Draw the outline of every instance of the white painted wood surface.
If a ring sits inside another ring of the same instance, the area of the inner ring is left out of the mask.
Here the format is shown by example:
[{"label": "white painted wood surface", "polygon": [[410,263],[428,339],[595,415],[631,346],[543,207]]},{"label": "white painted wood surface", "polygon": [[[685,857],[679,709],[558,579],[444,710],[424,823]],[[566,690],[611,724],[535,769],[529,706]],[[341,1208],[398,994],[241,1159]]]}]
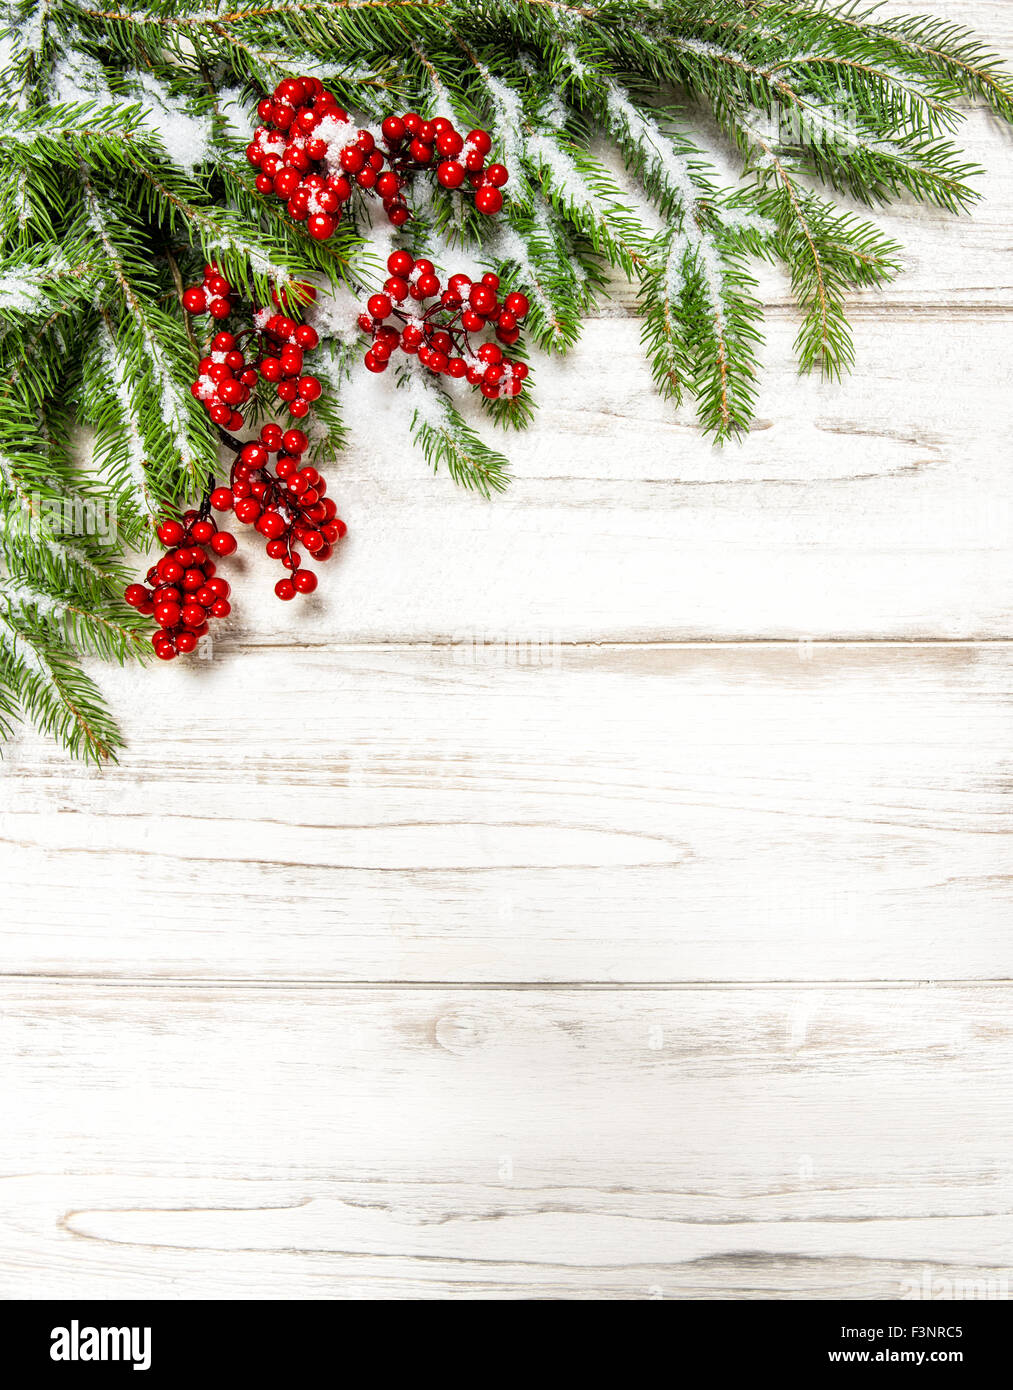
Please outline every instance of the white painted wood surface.
[{"label": "white painted wood surface", "polygon": [[[132,742],[119,767],[74,767],[33,734],[20,738],[0,769],[0,1294],[8,1297],[891,1298],[923,1288],[960,1296],[1013,1286],[1010,876],[1011,414],[1013,143],[978,112],[965,137],[989,172],[979,213],[959,222],[912,207],[881,217],[910,250],[908,276],[855,310],[858,371],[839,387],[795,378],[785,287],[765,272],[771,331],[756,428],[742,447],[716,451],[654,397],[629,317],[596,321],[570,362],[539,368],[540,423],[510,444],[516,480],[509,497],[484,504],[429,476],[391,413],[387,438],[356,442],[332,472],[351,535],[313,602],[284,608],[271,598],[269,566],[246,562],[230,627],[208,663],[101,674]],[[1013,11],[999,0],[934,0],[933,8],[1013,51]]]}]

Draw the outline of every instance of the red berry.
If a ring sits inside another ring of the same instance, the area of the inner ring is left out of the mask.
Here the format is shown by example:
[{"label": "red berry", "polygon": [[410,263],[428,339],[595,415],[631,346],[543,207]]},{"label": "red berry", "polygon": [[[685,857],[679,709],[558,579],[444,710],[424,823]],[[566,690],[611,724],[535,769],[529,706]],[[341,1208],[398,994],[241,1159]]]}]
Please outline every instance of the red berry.
[{"label": "red berry", "polygon": [[504,165],[497,163],[493,163],[488,166],[485,172],[487,182],[496,188],[500,188],[506,184],[509,178],[509,173]]},{"label": "red berry", "polygon": [[227,318],[231,311],[231,305],[227,299],[219,297],[219,298],[212,299],[208,307],[211,314],[215,319],[221,320]]},{"label": "red berry", "polygon": [[318,399],[322,392],[322,387],[318,379],[312,376],[304,376],[299,380],[298,387],[299,394],[305,401],[314,401]]},{"label": "red berry", "polygon": [[211,539],[210,546],[214,553],[220,556],[226,556],[234,553],[237,548],[237,543],[234,536],[226,532],[219,532]]},{"label": "red berry", "polygon": [[175,638],[176,649],[180,653],[188,653],[193,651],[197,647],[198,638],[196,633],[190,630],[183,630],[178,633]]},{"label": "red berry", "polygon": [[414,258],[406,251],[399,250],[394,252],[388,257],[387,268],[390,273],[403,278],[408,276],[415,266]]},{"label": "red berry", "polygon": [[202,287],[192,287],[185,291],[182,298],[183,305],[189,313],[205,313],[207,306],[207,297]]},{"label": "red berry", "polygon": [[388,116],[382,123],[382,132],[389,144],[397,143],[402,140],[407,132],[405,124],[398,116]]},{"label": "red berry", "polygon": [[295,339],[299,347],[307,350],[311,350],[317,347],[319,343],[319,336],[316,330],[310,324],[299,324],[295,330]]},{"label": "red berry", "polygon": [[269,461],[267,450],[260,444],[253,442],[246,444],[240,452],[240,461],[251,469],[265,467]]},{"label": "red berry", "polygon": [[214,601],[210,609],[212,616],[219,619],[227,617],[231,612],[231,606],[227,600],[223,599],[219,599]]},{"label": "red berry", "polygon": [[529,311],[530,306],[527,298],[523,293],[514,292],[507,295],[504,306],[506,310],[518,319],[523,319]]},{"label": "red berry", "polygon": [[454,160],[447,160],[440,164],[437,170],[437,180],[444,187],[451,190],[459,188],[463,184],[465,177],[465,170],[463,165]]},{"label": "red berry", "polygon": [[277,596],[285,602],[294,598],[296,593],[296,589],[292,580],[288,578],[283,578],[276,583],[274,590]]},{"label": "red berry", "polygon": [[273,190],[276,195],[287,199],[291,197],[299,186],[301,181],[299,171],[291,166],[284,166],[273,178]]},{"label": "red berry", "polygon": [[473,310],[484,318],[488,318],[496,308],[496,295],[490,288],[482,284],[472,285],[469,294],[469,302]]},{"label": "red berry", "polygon": [[317,576],[311,571],[300,569],[294,576],[292,581],[296,590],[301,593],[312,593],[317,587]]},{"label": "red berry", "polygon": [[482,129],[476,129],[469,132],[464,141],[484,156],[489,153],[492,147],[492,140],[488,133]]},{"label": "red berry", "polygon": [[385,319],[392,313],[391,301],[386,294],[375,294],[367,300],[367,309],[373,319]]},{"label": "red berry", "polygon": [[342,169],[347,173],[355,174],[361,170],[366,162],[365,156],[361,149],[354,145],[350,145],[341,151],[339,162]]},{"label": "red berry", "polygon": [[162,544],[167,547],[178,546],[183,540],[185,536],[184,528],[177,520],[167,519],[160,524],[157,529],[157,535]]},{"label": "red berry", "polygon": [[283,443],[286,453],[292,455],[301,455],[308,446],[307,436],[301,430],[292,429],[285,432],[283,436]]},{"label": "red berry", "polygon": [[234,502],[234,498],[231,490],[225,487],[220,487],[213,490],[210,497],[210,504],[215,510],[222,511],[228,511],[232,509]]},{"label": "red berry", "polygon": [[464,142],[460,134],[454,128],[441,130],[437,137],[436,144],[438,152],[446,159],[453,159],[461,152]]},{"label": "red berry", "polygon": [[311,236],[319,240],[326,240],[334,233],[337,224],[335,218],[329,214],[321,213],[310,216],[307,222],[307,228]]},{"label": "red berry", "polygon": [[260,504],[255,498],[245,497],[236,502],[235,513],[238,520],[246,524],[251,524],[255,522],[261,511]]},{"label": "red berry", "polygon": [[475,197],[475,205],[478,211],[485,215],[493,215],[499,212],[503,205],[503,197],[497,188],[486,185],[477,190]]},{"label": "red berry", "polygon": [[284,535],[288,528],[284,520],[277,511],[269,510],[263,513],[256,522],[255,529],[268,539],[276,539]]},{"label": "red berry", "polygon": [[154,617],[159,626],[163,628],[173,628],[179,623],[181,614],[181,606],[175,602],[165,602],[154,605]]}]

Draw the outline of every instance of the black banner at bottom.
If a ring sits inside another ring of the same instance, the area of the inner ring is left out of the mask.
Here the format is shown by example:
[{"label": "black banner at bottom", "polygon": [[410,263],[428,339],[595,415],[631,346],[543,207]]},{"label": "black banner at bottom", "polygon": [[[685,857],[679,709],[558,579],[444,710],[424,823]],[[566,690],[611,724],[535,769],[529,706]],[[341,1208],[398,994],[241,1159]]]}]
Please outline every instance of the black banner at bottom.
[{"label": "black banner at bottom", "polygon": [[[435,1352],[441,1319],[427,1303],[425,1340],[413,1338],[412,1302],[384,1304],[386,1326],[378,1339],[375,1321],[362,1319],[356,1305],[338,1301],[302,1302],[7,1302],[0,1305],[5,1366],[18,1369],[17,1385],[128,1382],[183,1387],[189,1383],[235,1383],[236,1375],[278,1376],[282,1385],[324,1384],[366,1362],[367,1374],[387,1377],[401,1366],[428,1374],[468,1344],[457,1300],[448,1300],[455,1314],[441,1355]],[[587,1334],[570,1331],[569,1315],[538,1324],[538,1350],[518,1336],[515,1306],[507,1340],[487,1323],[473,1330],[495,1336],[496,1371],[503,1374],[514,1351],[519,1375],[575,1370],[590,1352],[600,1374],[607,1375],[600,1353],[628,1360],[627,1373],[642,1367],[646,1351],[669,1367],[728,1373],[824,1372],[844,1378],[890,1369],[982,1374],[1003,1361],[1009,1334],[1009,1307],[1007,1302],[754,1302],[675,1302],[641,1311],[633,1324],[621,1324],[620,1339],[599,1324]],[[469,1377],[486,1373],[469,1359]],[[551,1364],[544,1355],[547,1345],[557,1348]]]}]

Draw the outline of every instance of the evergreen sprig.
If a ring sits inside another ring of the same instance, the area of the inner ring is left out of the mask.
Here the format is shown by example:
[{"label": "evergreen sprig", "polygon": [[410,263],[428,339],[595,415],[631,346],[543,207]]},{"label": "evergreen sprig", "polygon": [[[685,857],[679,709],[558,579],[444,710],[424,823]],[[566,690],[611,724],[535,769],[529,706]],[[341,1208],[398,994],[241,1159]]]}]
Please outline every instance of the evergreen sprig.
[{"label": "evergreen sprig", "polygon": [[[180,309],[179,292],[213,258],[233,282],[260,299],[292,277],[312,276],[321,292],[315,322],[325,338],[317,454],[342,445],[341,387],[354,361],[349,316],[334,307],[376,285],[387,245],[367,220],[347,219],[332,240],[318,244],[274,202],[259,197],[244,153],[257,97],[287,75],[320,75],[345,105],[368,119],[411,108],[490,128],[512,176],[504,215],[484,220],[459,196],[421,197],[406,242],[449,272],[468,264],[492,269],[530,298],[529,342],[565,354],[618,273],[636,283],[646,349],[659,389],[676,402],[693,396],[703,428],[723,439],[748,427],[755,399],[762,320],[752,262],[762,256],[786,267],[800,309],[799,366],[837,376],[853,363],[847,296],[888,283],[900,271],[901,249],[869,220],[839,206],[835,193],[875,208],[903,196],[961,213],[974,205],[977,172],[954,140],[972,100],[1013,122],[1013,82],[995,54],[962,26],[924,16],[885,18],[877,6],[846,0],[613,0],[586,4],[552,0],[232,0],[157,0],[142,7],[85,0],[12,0],[0,25],[0,733],[27,716],[84,757],[112,756],[118,735],[80,661],[88,655],[127,660],[142,650],[141,623],[119,600],[128,547],[143,547],[161,510],[199,492],[217,459],[219,441],[188,390],[200,344]],[[430,463],[485,495],[506,485],[506,459],[488,445],[459,398],[405,370],[412,434]],[[741,156],[742,179],[723,188],[693,129],[704,114]],[[482,406],[495,424],[524,425],[527,397]],[[79,425],[91,430],[90,464],[83,464]]]}]

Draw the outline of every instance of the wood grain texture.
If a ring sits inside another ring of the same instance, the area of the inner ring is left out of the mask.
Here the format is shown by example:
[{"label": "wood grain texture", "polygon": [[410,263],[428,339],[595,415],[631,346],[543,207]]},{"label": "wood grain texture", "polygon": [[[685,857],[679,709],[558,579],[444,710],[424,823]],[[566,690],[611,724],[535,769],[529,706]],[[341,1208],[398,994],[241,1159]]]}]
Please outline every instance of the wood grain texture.
[{"label": "wood grain texture", "polygon": [[340,1297],[899,1297],[908,1281],[1010,1278],[1013,1238],[1007,1158],[1011,1142],[1010,989],[756,990],[516,991],[150,988],[6,982],[0,994],[0,1068],[10,1109],[0,1140],[7,1181],[0,1185],[0,1290],[62,1295]]},{"label": "wood grain texture", "polygon": [[[6,886],[0,953],[6,972],[239,979],[549,981],[1010,978],[1013,964],[1009,926],[1011,685],[1013,650],[1009,646],[743,646],[560,648],[252,649],[209,664],[196,678],[180,666],[124,673],[118,687],[132,745],[122,766],[101,772],[69,765],[41,740],[11,768],[0,824],[0,873]],[[244,753],[236,745],[237,710],[257,711]]]}]

